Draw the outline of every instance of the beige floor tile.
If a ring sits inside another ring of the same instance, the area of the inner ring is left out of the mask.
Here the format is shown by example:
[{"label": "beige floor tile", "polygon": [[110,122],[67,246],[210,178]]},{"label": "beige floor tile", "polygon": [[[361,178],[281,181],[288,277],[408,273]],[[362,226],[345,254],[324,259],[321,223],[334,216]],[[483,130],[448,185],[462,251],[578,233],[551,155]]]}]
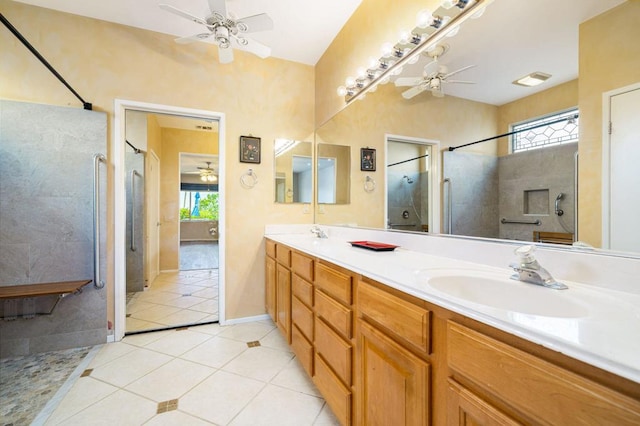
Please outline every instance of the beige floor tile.
[{"label": "beige floor tile", "polygon": [[88,367],[92,369],[110,362],[127,354],[136,349],[135,347],[123,342],[115,342],[113,343],[105,344],[95,356],[91,361]]},{"label": "beige floor tile", "polygon": [[262,426],[302,426],[307,425],[311,426],[317,417],[321,410],[323,405],[323,399],[271,385],[267,385],[230,424],[230,426],[252,426],[259,424]]},{"label": "beige floor tile", "polygon": [[293,358],[271,381],[271,384],[276,385],[295,391],[318,397],[321,396],[318,390],[315,386],[302,367],[297,358]]},{"label": "beige floor tile", "polygon": [[142,348],[137,348],[125,355],[94,369],[90,376],[95,378],[120,387],[123,387],[173,359],[170,356]]},{"label": "beige floor tile", "polygon": [[340,423],[333,413],[329,406],[325,403],[319,415],[312,425],[317,426],[340,426]]},{"label": "beige floor tile", "polygon": [[198,297],[190,296],[184,296],[162,303],[165,305],[180,308],[182,309],[189,308],[194,305],[204,302],[207,299]]},{"label": "beige floor tile", "polygon": [[166,412],[161,414],[158,414],[145,424],[145,426],[174,426],[178,425],[191,426],[202,426],[213,425],[213,423],[207,422],[185,413],[178,410]]},{"label": "beige floor tile", "polygon": [[221,368],[225,371],[235,373],[247,377],[266,382],[268,382],[276,376],[289,362],[294,355],[282,351],[263,347],[251,347]]},{"label": "beige floor tile", "polygon": [[190,306],[190,310],[194,310],[196,311],[203,312],[211,314],[218,313],[219,305],[218,299],[212,299],[210,300],[206,300],[203,302],[198,303],[194,305]]},{"label": "beige floor tile", "polygon": [[124,389],[158,402],[166,401],[179,398],[208,377],[216,370],[212,368],[199,364],[179,359],[175,359],[163,365],[130,384]]},{"label": "beige floor tile", "polygon": [[157,322],[146,321],[131,317],[127,317],[125,323],[126,331],[131,332],[156,329],[162,327],[162,324],[156,323]]},{"label": "beige floor tile", "polygon": [[164,302],[178,298],[180,294],[164,291],[148,291],[146,292],[140,293],[136,300],[138,301],[142,301],[150,303],[162,304]]},{"label": "beige floor tile", "polygon": [[61,423],[63,425],[75,425],[79,426],[96,425],[141,425],[151,418],[156,414],[157,404],[149,400],[123,390],[119,390],[112,394],[83,410]]},{"label": "beige floor tile", "polygon": [[252,322],[248,323],[236,324],[231,327],[226,327],[220,334],[220,336],[245,342],[260,340],[276,327],[275,325],[264,322]]},{"label": "beige floor tile", "polygon": [[45,423],[45,425],[56,425],[109,395],[118,391],[117,387],[102,382],[90,377],[80,377],[71,388],[52,414]]},{"label": "beige floor tile", "polygon": [[206,313],[188,310],[189,309],[183,309],[160,319],[157,321],[160,323],[171,326],[175,326],[190,325],[202,321],[207,315]]},{"label": "beige floor tile", "polygon": [[[261,382],[221,371],[217,371],[212,375],[181,398],[179,402],[179,410],[220,425],[226,425],[246,406],[248,402],[256,396],[265,385]],[[254,417],[254,426],[256,420]]]},{"label": "beige floor tile", "polygon": [[162,331],[157,331],[149,333],[143,333],[125,336],[122,342],[132,345],[140,347],[145,346],[165,336],[166,335],[174,332],[174,330],[164,330]]},{"label": "beige floor tile", "polygon": [[279,329],[275,328],[260,340],[261,345],[265,347],[269,347],[275,349],[287,352],[291,352],[291,350],[282,334]]},{"label": "beige floor tile", "polygon": [[193,296],[211,299],[215,298],[217,301],[218,297],[219,291],[217,288],[207,287],[200,290],[196,291],[192,293]]},{"label": "beige floor tile", "polygon": [[210,324],[190,326],[189,330],[193,331],[207,334],[212,335],[216,335],[220,333],[223,329],[224,328],[217,323],[214,324]]},{"label": "beige floor tile", "polygon": [[180,356],[180,358],[203,364],[215,368],[220,368],[239,355],[248,349],[247,344],[233,340],[215,336],[193,349]]},{"label": "beige floor tile", "polygon": [[170,315],[180,311],[180,308],[173,307],[162,305],[155,304],[152,308],[137,312],[133,314],[128,318],[134,318],[140,320],[152,322],[160,322],[159,320],[163,319]]},{"label": "beige floor tile", "polygon": [[203,333],[199,333],[189,330],[173,330],[167,333],[159,339],[146,345],[145,348],[168,354],[166,355],[178,356],[190,350],[211,338],[212,337]]},{"label": "beige floor tile", "polygon": [[143,310],[151,308],[155,306],[155,304],[139,300],[135,298],[129,303],[127,303],[126,309],[126,313],[128,314],[132,314]]},{"label": "beige floor tile", "polygon": [[178,288],[181,294],[185,295],[189,295],[201,290],[205,288],[206,287],[195,285],[186,285],[182,284],[178,286]]}]

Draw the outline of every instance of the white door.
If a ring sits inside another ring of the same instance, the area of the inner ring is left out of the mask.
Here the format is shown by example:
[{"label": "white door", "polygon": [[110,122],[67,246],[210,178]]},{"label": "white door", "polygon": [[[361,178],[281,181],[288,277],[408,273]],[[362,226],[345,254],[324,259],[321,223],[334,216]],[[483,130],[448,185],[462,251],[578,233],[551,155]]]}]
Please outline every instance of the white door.
[{"label": "white door", "polygon": [[640,88],[636,86],[635,90],[613,95],[610,99],[610,113],[611,131],[609,147],[610,163],[610,177],[609,184],[610,204],[609,208],[610,214],[609,230],[610,234],[610,248],[614,250],[640,252],[640,226],[638,222],[640,218],[640,123],[637,116],[640,112]]},{"label": "white door", "polygon": [[146,209],[147,237],[146,275],[147,285],[151,285],[159,273],[159,228],[160,224],[159,215],[159,190],[160,168],[159,159],[151,149],[147,161],[147,173],[145,174],[147,181],[146,183],[147,191]]}]

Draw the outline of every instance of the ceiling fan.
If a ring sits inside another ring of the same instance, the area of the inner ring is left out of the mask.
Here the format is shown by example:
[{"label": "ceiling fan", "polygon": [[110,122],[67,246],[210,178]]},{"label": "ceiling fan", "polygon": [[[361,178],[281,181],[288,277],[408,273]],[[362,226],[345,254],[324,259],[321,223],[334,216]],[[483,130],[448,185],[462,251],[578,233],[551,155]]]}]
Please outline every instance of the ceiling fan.
[{"label": "ceiling fan", "polygon": [[236,18],[231,14],[227,12],[226,0],[208,0],[210,14],[202,18],[198,17],[167,4],[159,4],[160,8],[206,27],[206,32],[176,39],[177,43],[188,43],[196,41],[201,41],[212,38],[218,46],[219,59],[220,63],[229,63],[233,61],[233,48],[244,50],[263,58],[270,56],[272,50],[267,46],[244,36],[244,34],[269,30],[273,29],[273,20],[265,13],[259,14],[242,18]]},{"label": "ceiling fan", "polygon": [[211,162],[206,162],[207,166],[208,167],[197,167],[198,171],[190,172],[190,173],[194,174],[196,173],[200,175],[200,179],[205,182],[213,182],[217,181],[217,175],[216,170],[211,167]]},{"label": "ceiling fan", "polygon": [[475,84],[474,82],[461,80],[451,80],[450,77],[475,66],[476,65],[470,65],[451,72],[449,72],[446,66],[438,64],[438,58],[442,56],[448,49],[448,45],[439,45],[433,50],[425,53],[434,60],[425,66],[421,77],[402,77],[395,80],[396,87],[413,86],[401,94],[406,99],[410,99],[427,90],[431,91],[432,95],[436,97],[444,97],[444,85],[449,83],[466,84]]}]

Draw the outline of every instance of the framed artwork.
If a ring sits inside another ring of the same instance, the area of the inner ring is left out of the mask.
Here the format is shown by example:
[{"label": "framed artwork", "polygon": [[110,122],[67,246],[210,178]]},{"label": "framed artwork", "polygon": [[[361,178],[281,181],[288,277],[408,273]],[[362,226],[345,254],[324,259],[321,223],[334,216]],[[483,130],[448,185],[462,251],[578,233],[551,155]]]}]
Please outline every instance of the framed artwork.
[{"label": "framed artwork", "polygon": [[376,150],[371,148],[361,148],[361,171],[376,171]]},{"label": "framed artwork", "polygon": [[257,137],[247,136],[240,136],[240,162],[247,163],[261,163],[261,139]]}]

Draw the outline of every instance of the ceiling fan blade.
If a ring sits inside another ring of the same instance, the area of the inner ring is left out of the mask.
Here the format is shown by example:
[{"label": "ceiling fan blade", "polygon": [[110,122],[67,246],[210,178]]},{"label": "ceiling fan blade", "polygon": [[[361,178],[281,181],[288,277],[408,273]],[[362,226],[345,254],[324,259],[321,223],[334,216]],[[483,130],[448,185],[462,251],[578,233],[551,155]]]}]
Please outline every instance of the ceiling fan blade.
[{"label": "ceiling fan blade", "polygon": [[189,13],[185,12],[170,5],[166,4],[159,4],[160,8],[168,12],[175,14],[191,21],[203,25],[207,25],[206,21]]},{"label": "ceiling fan blade", "polygon": [[234,58],[233,53],[232,47],[222,48],[218,45],[218,55],[220,63],[224,64],[232,62]]},{"label": "ceiling fan blade", "polygon": [[246,31],[242,31],[239,27],[240,32],[248,33],[272,30],[274,26],[273,20],[265,13],[255,15],[242,18],[237,20],[238,23],[244,23],[247,27]]},{"label": "ceiling fan blade", "polygon": [[[232,38],[234,46],[240,49],[256,55],[261,58],[268,58],[271,54],[271,48],[267,46],[252,39],[246,38],[236,38]],[[244,44],[241,42],[238,40],[244,40]]]},{"label": "ceiling fan blade", "polygon": [[415,86],[402,93],[403,98],[408,99],[410,99],[421,93],[426,90],[425,86],[421,84],[422,85]]},{"label": "ceiling fan blade", "polygon": [[445,79],[456,74],[471,68],[477,66],[475,65],[470,65],[465,67],[464,67],[452,72],[448,73],[442,77]]},{"label": "ceiling fan blade", "polygon": [[423,69],[424,75],[431,75],[429,74],[437,73],[438,69],[438,63],[437,59],[434,59],[434,60],[425,65]]},{"label": "ceiling fan blade", "polygon": [[196,34],[191,36],[183,37],[175,39],[175,42],[181,44],[186,44],[197,41],[202,41],[208,38],[213,34],[211,33],[199,33],[201,34]]},{"label": "ceiling fan blade", "polygon": [[220,14],[223,18],[226,18],[227,16],[226,0],[208,0],[209,7],[211,12],[216,12]]},{"label": "ceiling fan blade", "polygon": [[400,77],[395,80],[394,84],[398,87],[411,86],[415,86],[421,83],[423,79],[421,78],[423,77]]},{"label": "ceiling fan blade", "polygon": [[443,82],[447,83],[464,84],[475,84],[475,82],[471,81],[453,80],[443,80]]}]

